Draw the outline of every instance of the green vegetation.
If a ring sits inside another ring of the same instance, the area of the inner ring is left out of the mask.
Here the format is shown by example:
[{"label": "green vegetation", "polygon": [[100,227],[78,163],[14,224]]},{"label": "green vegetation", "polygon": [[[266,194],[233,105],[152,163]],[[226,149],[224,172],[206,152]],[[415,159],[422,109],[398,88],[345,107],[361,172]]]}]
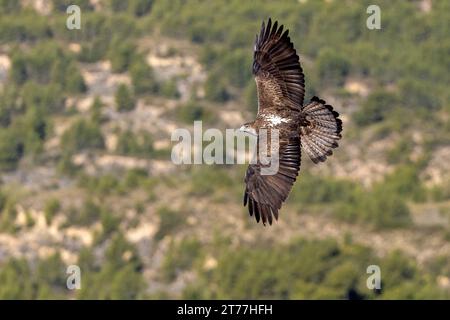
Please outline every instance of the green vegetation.
[{"label": "green vegetation", "polygon": [[351,222],[367,222],[379,228],[385,228],[407,226],[411,223],[407,201],[421,201],[427,200],[427,194],[425,189],[421,184],[418,175],[418,165],[407,164],[400,167],[382,181],[375,184],[368,190],[352,181],[317,177],[306,173],[301,176],[298,183],[293,189],[290,200],[301,205],[304,209],[306,205],[324,207],[336,217]]},{"label": "green vegetation", "polygon": [[110,50],[108,57],[111,62],[112,70],[115,72],[123,72],[127,70],[132,62],[134,57],[134,53],[136,49],[132,42],[122,42],[122,39],[113,39],[113,45]]},{"label": "green vegetation", "polygon": [[17,204],[12,200],[7,195],[3,194],[1,196],[1,206],[0,227],[0,231],[5,232],[11,233],[15,233],[18,229],[16,225],[15,226],[15,221],[17,217],[17,211],[15,205]]},{"label": "green vegetation", "polygon": [[180,94],[177,88],[177,83],[176,79],[170,79],[172,80],[165,81],[161,86],[161,95],[162,95],[168,98],[172,98],[176,99],[180,97]]},{"label": "green vegetation", "polygon": [[142,16],[148,13],[151,9],[154,1],[152,0],[110,0],[109,5],[111,10],[116,13],[124,12],[128,12],[138,17]]},{"label": "green vegetation", "polygon": [[206,82],[205,87],[205,94],[208,99],[212,101],[219,102],[225,102],[231,98],[230,94],[228,91],[226,86],[220,78],[222,76],[219,74],[210,74]]},{"label": "green vegetation", "polygon": [[58,212],[61,208],[61,205],[58,199],[49,199],[46,203],[44,209],[45,218],[48,225],[50,225],[54,217]]},{"label": "green vegetation", "polygon": [[0,280],[2,284],[0,288],[0,299],[59,299],[63,298],[66,292],[66,280],[65,267],[59,255],[53,255],[48,258],[41,260],[38,264],[32,267],[28,262],[22,259],[12,259],[2,265],[0,269]]},{"label": "green vegetation", "polygon": [[0,129],[0,169],[5,169],[9,170],[14,169],[17,165],[24,152],[24,145],[20,138],[15,133],[10,130],[4,130]]},{"label": "green vegetation", "polygon": [[84,270],[84,280],[87,285],[83,286],[77,297],[81,299],[134,299],[143,297],[143,280],[141,272],[142,264],[136,250],[133,245],[128,242],[121,233],[115,233],[109,246],[106,251],[104,264],[98,266],[92,256],[92,250],[86,249],[80,253],[79,262],[80,267]]},{"label": "green vegetation", "polygon": [[392,109],[396,106],[398,102],[398,98],[396,95],[385,90],[380,89],[373,91],[370,95],[364,102],[360,109],[354,114],[354,119],[357,124],[363,126],[378,122],[384,121],[389,114],[392,113]]},{"label": "green vegetation", "polygon": [[32,80],[41,84],[54,83],[60,84],[65,91],[72,93],[84,92],[86,89],[83,79],[73,59],[67,54],[59,46],[52,42],[44,42],[37,45],[28,52],[24,53],[20,51],[14,52],[12,56],[12,64],[10,76],[14,83],[21,85],[28,81]]},{"label": "green vegetation", "polygon": [[146,63],[142,57],[137,57],[133,63],[130,68],[130,74],[135,93],[139,95],[146,94],[157,93],[159,90],[159,83],[156,81],[154,73],[150,66]]},{"label": "green vegetation", "polygon": [[74,225],[77,226],[91,226],[94,222],[98,221],[102,213],[106,209],[102,207],[91,199],[89,199],[83,203],[82,207],[78,209],[74,207],[70,208],[68,211],[67,217],[65,225],[68,226]]},{"label": "green vegetation", "polygon": [[209,121],[211,118],[211,114],[209,110],[203,106],[194,101],[190,101],[185,104],[181,105],[177,107],[176,115],[178,120],[188,124],[192,124],[195,120]]},{"label": "green vegetation", "polygon": [[316,61],[319,77],[322,83],[328,86],[342,86],[344,83],[346,77],[349,73],[350,69],[350,62],[347,57],[343,54],[337,53],[333,50],[329,49],[322,49],[319,53]]},{"label": "green vegetation", "polygon": [[[230,0],[225,4],[219,1],[100,0],[99,6],[88,0],[52,0],[53,12],[44,16],[21,1],[0,0],[0,54],[10,58],[9,72],[0,75],[0,232],[19,239],[40,220],[35,218],[33,208],[42,209],[47,225],[58,226],[64,238],[70,226],[91,232],[94,243],[81,249],[70,241],[70,252],[77,254],[82,273],[82,290],[69,293],[66,288],[66,263],[59,254],[28,260],[5,257],[0,261],[0,299],[123,299],[162,298],[279,299],[409,299],[450,298],[449,293],[440,283],[450,272],[448,257],[443,256],[419,265],[414,258],[399,251],[380,257],[369,248],[353,243],[349,235],[343,243],[333,239],[276,241],[245,224],[246,237],[224,238],[243,225],[235,217],[246,214],[244,209],[225,220],[222,211],[215,217],[215,209],[242,202],[244,167],[198,166],[160,173],[156,159],[170,159],[170,150],[156,150],[161,134],[153,135],[141,128],[118,126],[113,121],[129,118],[137,105],[158,106],[173,104],[174,108],[161,113],[175,123],[189,125],[198,120],[224,128],[218,112],[241,109],[244,120],[257,109],[256,89],[252,74],[252,43],[262,21],[270,16],[288,27],[305,72],[307,97],[317,94],[330,100],[343,115],[345,129],[340,156],[338,163],[352,159],[351,147],[361,148],[361,155],[380,139],[389,137],[394,143],[379,158],[393,171],[369,186],[344,178],[309,173],[308,165],[302,166],[302,172],[283,210],[295,221],[295,213],[320,214],[325,218],[354,224],[351,228],[369,227],[370,233],[392,228],[432,232],[448,242],[450,229],[444,224],[426,229],[415,221],[418,207],[429,206],[442,220],[449,217],[450,184],[446,182],[430,187],[425,183],[424,172],[439,150],[447,148],[450,142],[448,72],[450,68],[449,1],[433,1],[430,12],[420,11],[417,1],[377,1],[382,10],[382,30],[366,29],[368,1],[332,1],[262,0],[256,5],[253,1]],[[189,74],[158,74],[160,68],[150,67],[145,57],[159,39],[167,41],[166,57],[188,54],[199,60],[206,75],[204,86],[195,82],[187,102],[180,94],[190,82]],[[147,159],[152,169],[114,169],[73,164],[78,152],[88,159],[114,154]],[[112,98],[103,95],[92,97],[90,68],[102,67],[108,60],[115,77],[129,77],[131,83],[119,85]],[[82,11],[82,29],[76,30],[65,29],[67,5],[78,4]],[[154,224],[156,235],[136,244],[129,242],[131,229],[144,227],[141,222]],[[367,290],[367,265],[380,265],[382,272],[382,290]],[[163,252],[156,270],[144,273],[149,255]],[[358,94],[346,87],[351,79],[367,87],[367,94]],[[106,150],[107,135],[112,127],[117,137],[116,150]],[[203,214],[202,210],[210,210],[211,222],[190,224]],[[80,107],[85,99],[94,98],[89,110]],[[445,173],[445,163],[438,158],[438,170]],[[155,271],[159,276],[150,280],[146,277]]]},{"label": "green vegetation", "polygon": [[[392,299],[420,299],[424,297],[448,298],[448,292],[441,289],[430,278],[431,274],[420,273],[411,260],[398,252],[394,252],[384,259],[375,258],[369,248],[353,244],[339,245],[331,240],[312,241],[295,240],[288,244],[274,247],[265,244],[255,247],[230,248],[216,252],[218,259],[218,266],[210,271],[199,270],[200,279],[185,290],[183,297],[189,299],[300,299],[365,299],[369,298]],[[366,285],[367,276],[366,267],[372,264],[380,265],[383,274],[381,291],[368,289]]]},{"label": "green vegetation", "polygon": [[134,97],[130,90],[126,85],[123,84],[118,87],[115,97],[116,109],[119,111],[130,111],[134,109],[136,102]]},{"label": "green vegetation", "polygon": [[99,124],[103,121],[102,114],[102,109],[104,105],[99,97],[95,97],[90,109],[92,113],[92,117],[91,118],[94,123],[99,123]]},{"label": "green vegetation", "polygon": [[154,154],[153,141],[152,136],[146,132],[140,132],[139,134],[135,134],[130,131],[125,131],[120,134],[117,141],[116,152],[122,155],[142,157],[149,157]]},{"label": "green vegetation", "polygon": [[71,153],[80,151],[85,149],[92,148],[100,149],[104,147],[104,140],[98,124],[88,120],[80,119],[75,122],[63,135],[61,139],[61,142],[65,147],[66,152]]},{"label": "green vegetation", "polygon": [[165,236],[173,232],[182,225],[185,223],[185,219],[182,213],[174,211],[166,207],[162,207],[158,209],[157,214],[159,218],[160,222],[158,231],[155,235],[155,239],[160,240]]},{"label": "green vegetation", "polygon": [[168,252],[165,257],[162,268],[163,272],[162,277],[164,281],[169,282],[175,280],[180,271],[187,271],[192,269],[194,265],[196,260],[199,260],[201,252],[201,244],[198,240],[194,239],[185,239],[180,243],[176,244],[172,242]]},{"label": "green vegetation", "polygon": [[109,174],[102,175],[97,177],[95,176],[89,176],[83,174],[79,176],[78,182],[79,186],[84,188],[93,194],[105,195],[112,194],[116,192],[122,193],[122,189],[119,180],[116,176]]},{"label": "green vegetation", "polygon": [[[224,191],[227,192],[230,188],[234,186],[234,181],[237,180],[230,176],[229,170],[222,168],[218,165],[212,165],[201,168],[197,168],[193,169],[190,178],[191,185],[189,191],[191,195],[199,197],[206,196],[210,196],[214,194],[219,194]],[[216,188],[211,188],[212,184],[216,186]]]}]

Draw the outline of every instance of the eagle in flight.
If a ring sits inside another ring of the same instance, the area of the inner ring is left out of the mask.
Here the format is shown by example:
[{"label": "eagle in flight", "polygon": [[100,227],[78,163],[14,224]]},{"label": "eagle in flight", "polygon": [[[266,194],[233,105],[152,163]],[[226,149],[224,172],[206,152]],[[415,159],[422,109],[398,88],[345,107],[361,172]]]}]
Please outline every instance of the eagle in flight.
[{"label": "eagle in flight", "polygon": [[264,166],[257,155],[255,163],[249,165],[245,175],[245,181],[244,206],[248,206],[250,216],[255,216],[257,223],[262,219],[263,224],[272,224],[273,218],[278,219],[278,212],[291,190],[300,169],[302,147],[314,163],[323,162],[332,154],[332,149],[338,146],[337,142],[341,137],[342,121],[338,118],[339,114],[329,105],[324,101],[314,96],[308,104],[303,105],[305,92],[304,77],[297,53],[288,35],[289,30],[283,31],[283,26],[278,26],[278,22],[272,23],[270,17],[266,26],[263,21],[260,33],[256,37],[254,48],[253,73],[257,85],[258,111],[255,121],[243,125],[240,130],[259,137],[260,129],[277,129],[279,137],[278,146],[278,170],[275,174],[267,175],[261,174],[261,170]]}]

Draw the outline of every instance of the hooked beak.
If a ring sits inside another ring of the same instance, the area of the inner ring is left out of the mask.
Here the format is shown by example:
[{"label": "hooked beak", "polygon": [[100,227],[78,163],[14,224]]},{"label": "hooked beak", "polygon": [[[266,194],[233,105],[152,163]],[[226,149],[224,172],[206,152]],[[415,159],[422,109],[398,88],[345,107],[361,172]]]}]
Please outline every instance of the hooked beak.
[{"label": "hooked beak", "polygon": [[252,127],[248,127],[244,125],[240,127],[239,130],[240,131],[244,133],[251,134],[249,135],[257,136],[257,134],[255,130],[256,129],[250,128]]}]

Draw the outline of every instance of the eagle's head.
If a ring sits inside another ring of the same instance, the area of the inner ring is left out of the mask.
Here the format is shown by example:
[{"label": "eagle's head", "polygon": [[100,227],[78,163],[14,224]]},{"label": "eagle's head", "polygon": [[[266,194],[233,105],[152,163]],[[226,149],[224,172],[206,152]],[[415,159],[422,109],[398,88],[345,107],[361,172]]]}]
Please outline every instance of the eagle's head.
[{"label": "eagle's head", "polygon": [[256,136],[257,136],[257,132],[254,125],[254,122],[248,122],[250,123],[246,123],[239,128],[239,131],[250,134]]}]

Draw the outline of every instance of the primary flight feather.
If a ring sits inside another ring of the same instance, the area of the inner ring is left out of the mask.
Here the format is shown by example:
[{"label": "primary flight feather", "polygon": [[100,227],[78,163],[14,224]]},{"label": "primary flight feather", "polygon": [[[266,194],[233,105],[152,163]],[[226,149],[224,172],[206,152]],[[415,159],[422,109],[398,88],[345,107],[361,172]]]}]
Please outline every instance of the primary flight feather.
[{"label": "primary flight feather", "polygon": [[338,146],[337,142],[341,137],[342,121],[338,118],[339,114],[329,105],[317,97],[313,97],[307,105],[303,106],[305,90],[304,77],[297,53],[290,39],[288,30],[283,31],[283,26],[278,26],[278,22],[272,24],[270,17],[266,26],[263,21],[260,33],[256,37],[254,49],[253,72],[257,87],[258,105],[258,111],[255,121],[243,125],[240,130],[259,136],[260,129],[277,129],[279,133],[279,167],[277,173],[272,175],[261,175],[261,170],[264,166],[257,157],[256,164],[250,164],[245,175],[244,206],[248,206],[249,214],[255,217],[258,223],[261,219],[264,224],[272,224],[273,218],[278,219],[278,212],[289,194],[300,170],[301,152],[301,146],[314,163],[323,162],[332,154],[332,149]]}]

